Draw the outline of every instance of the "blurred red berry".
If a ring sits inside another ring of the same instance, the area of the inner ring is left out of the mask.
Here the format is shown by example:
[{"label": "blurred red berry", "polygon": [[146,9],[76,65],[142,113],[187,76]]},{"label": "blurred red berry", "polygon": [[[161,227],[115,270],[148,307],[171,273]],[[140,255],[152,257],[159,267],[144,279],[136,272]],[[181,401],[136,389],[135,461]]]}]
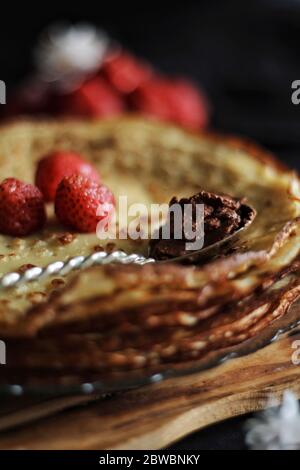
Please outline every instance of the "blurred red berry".
[{"label": "blurred red berry", "polygon": [[191,83],[183,79],[171,79],[155,77],[150,80],[142,84],[132,95],[132,106],[134,110],[148,116],[153,116],[166,121],[171,121],[190,129],[194,130],[203,128],[207,125],[208,119],[208,113],[206,101],[204,97],[198,89]]},{"label": "blurred red berry", "polygon": [[83,83],[79,88],[68,94],[62,96],[62,114],[84,117],[100,118],[107,116],[120,114],[124,109],[123,101],[116,91],[101,77],[95,77]]},{"label": "blurred red berry", "polygon": [[43,196],[39,189],[33,185],[25,183],[15,178],[7,178],[0,184],[0,232],[9,235],[18,237],[28,235],[40,229],[44,226],[46,220],[46,216]]},{"label": "blurred red berry", "polygon": [[65,176],[69,176],[75,173],[80,174],[93,180],[94,181],[99,182],[100,178],[99,174],[94,166],[90,163],[84,160],[82,156],[74,152],[66,151],[54,151],[41,159],[38,163],[35,178],[35,184],[42,192],[46,201],[52,201],[54,200],[57,187],[60,182]]},{"label": "blurred red berry", "polygon": [[58,186],[55,198],[55,212],[57,217],[61,223],[80,232],[96,232],[97,224],[114,210],[115,204],[115,200],[113,194],[107,187],[80,175],[75,174],[64,178]]},{"label": "blurred red berry", "polygon": [[150,65],[142,61],[125,51],[121,51],[108,57],[102,66],[101,71],[113,87],[121,94],[127,94],[132,92],[143,83],[151,76],[152,72]]}]

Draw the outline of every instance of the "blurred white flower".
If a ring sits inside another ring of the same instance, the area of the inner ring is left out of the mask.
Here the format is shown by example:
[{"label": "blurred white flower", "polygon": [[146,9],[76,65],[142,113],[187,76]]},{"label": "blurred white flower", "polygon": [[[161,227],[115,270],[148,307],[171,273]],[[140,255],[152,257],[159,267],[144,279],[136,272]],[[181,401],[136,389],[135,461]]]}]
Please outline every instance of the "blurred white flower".
[{"label": "blurred white flower", "polygon": [[38,44],[34,53],[37,68],[42,79],[49,82],[57,82],[57,85],[63,88],[72,88],[74,82],[82,80],[85,76],[95,71],[100,67],[107,50],[109,42],[108,38],[103,32],[88,24],[80,24],[72,26],[58,25],[58,24],[50,27],[42,36]]},{"label": "blurred white flower", "polygon": [[[246,443],[252,450],[293,450],[300,449],[300,415],[299,404],[294,394],[290,391],[286,391],[283,396],[283,400],[281,406],[263,411],[255,418],[248,420],[246,427],[247,427]],[[270,405],[278,404],[273,401]]]}]

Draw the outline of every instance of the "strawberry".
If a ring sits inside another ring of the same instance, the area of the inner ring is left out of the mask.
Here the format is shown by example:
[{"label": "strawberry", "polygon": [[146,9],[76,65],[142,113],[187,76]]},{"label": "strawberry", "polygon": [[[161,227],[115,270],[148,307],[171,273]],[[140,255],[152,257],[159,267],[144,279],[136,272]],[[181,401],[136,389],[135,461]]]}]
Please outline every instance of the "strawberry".
[{"label": "strawberry", "polygon": [[166,78],[155,77],[140,86],[132,96],[132,103],[133,109],[145,115],[157,117],[162,120],[171,121],[190,129],[199,129],[206,126],[208,119],[206,102],[204,98],[194,85],[187,81],[182,79],[171,80]]},{"label": "strawberry", "polygon": [[96,169],[92,164],[86,161],[77,153],[69,151],[54,151],[41,159],[38,163],[35,178],[35,184],[42,192],[46,201],[54,201],[57,187],[60,182],[65,176],[69,176],[75,173],[85,176],[97,182],[100,182],[100,177]]},{"label": "strawberry", "polygon": [[114,54],[113,54],[107,58],[102,67],[101,71],[113,87],[121,94],[127,94],[132,92],[149,78],[152,73],[151,67],[147,64],[139,60],[127,52],[122,50]]},{"label": "strawberry", "polygon": [[41,229],[44,225],[46,220],[46,216],[43,196],[39,189],[33,185],[24,183],[17,179],[13,178],[7,178],[0,184],[0,232],[4,234],[15,236],[24,236]]},{"label": "strawberry", "polygon": [[123,111],[124,107],[123,101],[116,91],[101,77],[97,76],[83,83],[79,88],[68,94],[62,97],[62,114],[86,117],[92,117],[96,118],[119,114]]},{"label": "strawberry", "polygon": [[[96,231],[97,223],[112,212],[115,206],[115,200],[113,194],[107,187],[80,175],[74,174],[63,178],[57,188],[55,200],[55,213],[60,222],[64,225],[80,232],[91,232]],[[102,215],[97,215],[100,211]]]}]

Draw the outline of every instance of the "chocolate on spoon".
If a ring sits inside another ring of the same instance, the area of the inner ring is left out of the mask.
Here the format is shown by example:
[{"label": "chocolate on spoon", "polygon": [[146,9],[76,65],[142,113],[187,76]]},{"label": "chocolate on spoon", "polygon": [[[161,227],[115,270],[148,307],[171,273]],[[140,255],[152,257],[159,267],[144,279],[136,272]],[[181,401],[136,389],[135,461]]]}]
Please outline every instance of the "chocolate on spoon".
[{"label": "chocolate on spoon", "polygon": [[[157,261],[184,261],[193,262],[212,258],[230,245],[253,221],[256,215],[256,211],[242,199],[235,198],[225,194],[216,194],[202,190],[195,195],[189,198],[183,198],[179,200],[174,196],[169,203],[169,212],[166,224],[160,227],[155,236],[150,242],[150,256]],[[191,209],[189,213],[190,220],[189,224],[195,237],[185,237],[184,223],[186,223],[186,215],[183,215],[181,222],[182,228],[181,233],[183,234],[179,240],[174,228],[175,226],[174,205],[182,209],[182,213],[185,214],[184,209],[189,204]],[[203,236],[202,247],[199,249],[187,249],[187,244],[196,240],[197,234],[199,237]],[[197,220],[196,211],[196,207],[201,204],[203,208],[203,217],[201,221]],[[169,234],[169,238],[164,237],[166,226],[168,226]]]}]

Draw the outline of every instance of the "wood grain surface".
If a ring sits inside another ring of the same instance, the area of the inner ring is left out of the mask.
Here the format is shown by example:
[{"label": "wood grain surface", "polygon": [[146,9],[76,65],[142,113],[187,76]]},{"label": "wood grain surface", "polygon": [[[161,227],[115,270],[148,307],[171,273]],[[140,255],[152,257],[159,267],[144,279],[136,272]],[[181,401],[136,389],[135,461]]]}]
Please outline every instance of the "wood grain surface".
[{"label": "wood grain surface", "polygon": [[[272,344],[250,355],[229,361],[211,370],[188,376],[169,380],[161,383],[105,397],[71,397],[35,403],[31,401],[22,407],[22,398],[16,410],[11,406],[10,414],[0,416],[0,449],[157,449],[162,448],[192,432],[208,425],[228,418],[264,408],[271,396],[280,397],[286,388],[292,389],[300,398],[300,366],[294,365],[291,359],[294,350],[292,346],[293,341],[300,340],[300,331],[296,331],[292,336],[284,336]],[[24,423],[19,426],[22,421],[22,412]]]}]

